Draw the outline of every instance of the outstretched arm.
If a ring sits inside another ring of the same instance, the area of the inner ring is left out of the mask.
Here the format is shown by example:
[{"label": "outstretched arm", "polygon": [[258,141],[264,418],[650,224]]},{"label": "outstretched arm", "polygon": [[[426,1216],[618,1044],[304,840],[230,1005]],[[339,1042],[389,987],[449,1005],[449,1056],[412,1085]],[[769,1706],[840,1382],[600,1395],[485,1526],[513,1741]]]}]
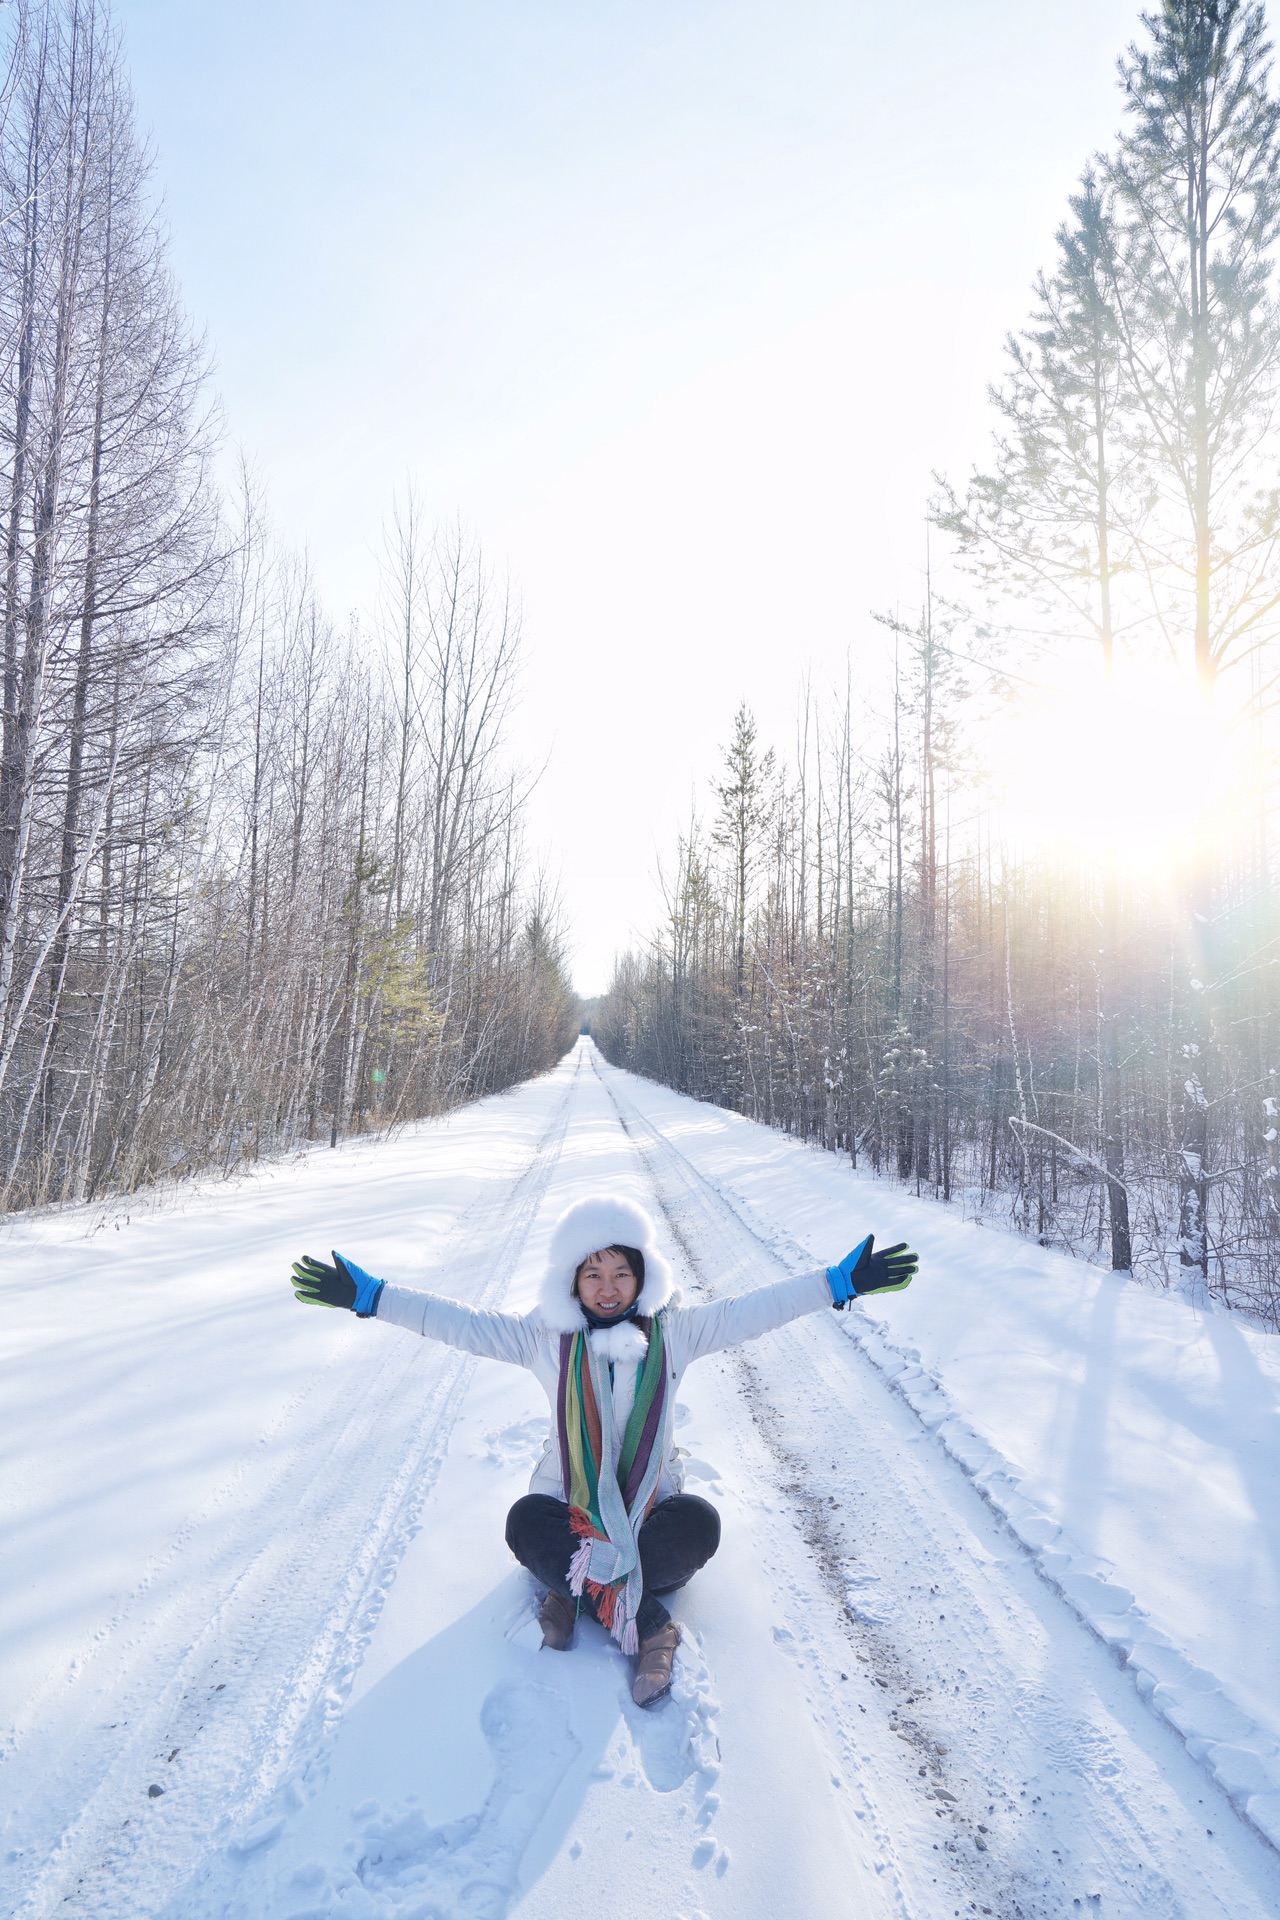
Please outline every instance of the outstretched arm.
[{"label": "outstretched arm", "polygon": [[838,1265],[728,1299],[670,1312],[666,1318],[682,1364],[756,1337],[827,1305],[842,1309],[853,1297],[905,1288],[918,1270],[918,1257],[902,1243],[879,1254],[874,1252],[874,1236],[869,1235]]},{"label": "outstretched arm", "polygon": [[675,1362],[680,1368],[699,1358],[758,1337],[804,1315],[832,1305],[832,1295],[823,1269],[757,1289],[739,1296],[717,1300],[689,1308],[670,1308],[665,1316]]},{"label": "outstretched arm", "polygon": [[362,1317],[373,1317],[475,1354],[517,1365],[529,1365],[537,1344],[537,1332],[523,1317],[471,1308],[457,1301],[380,1281],[350,1260],[334,1252],[332,1267],[307,1256],[293,1266],[295,1296],[308,1303],[350,1309]]}]

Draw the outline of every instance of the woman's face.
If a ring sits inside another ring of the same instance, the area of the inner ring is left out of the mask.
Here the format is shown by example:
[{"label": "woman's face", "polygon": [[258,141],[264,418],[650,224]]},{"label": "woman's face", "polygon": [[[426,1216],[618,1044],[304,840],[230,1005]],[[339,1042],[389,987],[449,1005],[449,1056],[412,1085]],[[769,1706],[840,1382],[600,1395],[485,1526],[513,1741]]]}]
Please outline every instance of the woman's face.
[{"label": "woman's face", "polygon": [[627,1259],[607,1249],[592,1254],[581,1264],[576,1281],[576,1291],[585,1308],[603,1318],[625,1311],[636,1300],[639,1285]]}]

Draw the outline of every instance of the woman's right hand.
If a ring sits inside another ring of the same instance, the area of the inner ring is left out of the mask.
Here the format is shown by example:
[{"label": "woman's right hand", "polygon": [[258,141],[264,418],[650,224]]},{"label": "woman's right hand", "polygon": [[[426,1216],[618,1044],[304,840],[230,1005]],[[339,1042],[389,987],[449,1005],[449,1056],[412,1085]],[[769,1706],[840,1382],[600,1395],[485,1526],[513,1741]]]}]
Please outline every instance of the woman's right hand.
[{"label": "woman's right hand", "polygon": [[376,1312],[378,1299],[385,1283],[366,1273],[362,1268],[338,1255],[335,1250],[332,1254],[333,1266],[306,1255],[292,1265],[292,1282],[296,1297],[305,1303],[352,1310],[360,1317],[372,1317]]}]

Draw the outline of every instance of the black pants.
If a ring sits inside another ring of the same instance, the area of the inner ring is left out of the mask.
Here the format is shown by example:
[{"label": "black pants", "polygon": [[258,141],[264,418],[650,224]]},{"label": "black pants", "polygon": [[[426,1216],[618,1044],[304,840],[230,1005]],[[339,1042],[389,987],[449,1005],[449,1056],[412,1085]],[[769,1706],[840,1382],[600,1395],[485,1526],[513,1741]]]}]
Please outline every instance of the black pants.
[{"label": "black pants", "polygon": [[[645,1590],[636,1621],[639,1637],[646,1638],[667,1623],[671,1616],[656,1596],[678,1590],[716,1553],[720,1537],[720,1519],[715,1507],[697,1495],[679,1494],[657,1503],[640,1528],[638,1543]],[[543,1585],[569,1596],[568,1568],[581,1539],[572,1532],[567,1503],[550,1495],[530,1494],[517,1501],[507,1514],[506,1541],[514,1555]],[[595,1613],[587,1592],[580,1601],[583,1611]]]}]

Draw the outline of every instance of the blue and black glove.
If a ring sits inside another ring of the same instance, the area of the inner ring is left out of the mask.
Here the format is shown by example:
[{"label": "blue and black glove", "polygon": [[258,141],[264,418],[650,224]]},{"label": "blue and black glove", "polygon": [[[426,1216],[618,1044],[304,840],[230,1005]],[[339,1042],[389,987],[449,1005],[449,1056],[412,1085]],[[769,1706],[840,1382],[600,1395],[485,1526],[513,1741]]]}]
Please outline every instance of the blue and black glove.
[{"label": "blue and black glove", "polygon": [[307,1254],[293,1264],[292,1272],[295,1295],[300,1301],[334,1308],[347,1308],[361,1317],[373,1317],[385,1283],[369,1274],[353,1262],[338,1255],[335,1250],[332,1254],[333,1266],[328,1265]]},{"label": "blue and black glove", "polygon": [[901,1290],[908,1286],[918,1270],[919,1258],[904,1242],[878,1253],[874,1252],[874,1235],[869,1235],[838,1264],[826,1269],[835,1309],[842,1310],[852,1298],[873,1293]]}]

